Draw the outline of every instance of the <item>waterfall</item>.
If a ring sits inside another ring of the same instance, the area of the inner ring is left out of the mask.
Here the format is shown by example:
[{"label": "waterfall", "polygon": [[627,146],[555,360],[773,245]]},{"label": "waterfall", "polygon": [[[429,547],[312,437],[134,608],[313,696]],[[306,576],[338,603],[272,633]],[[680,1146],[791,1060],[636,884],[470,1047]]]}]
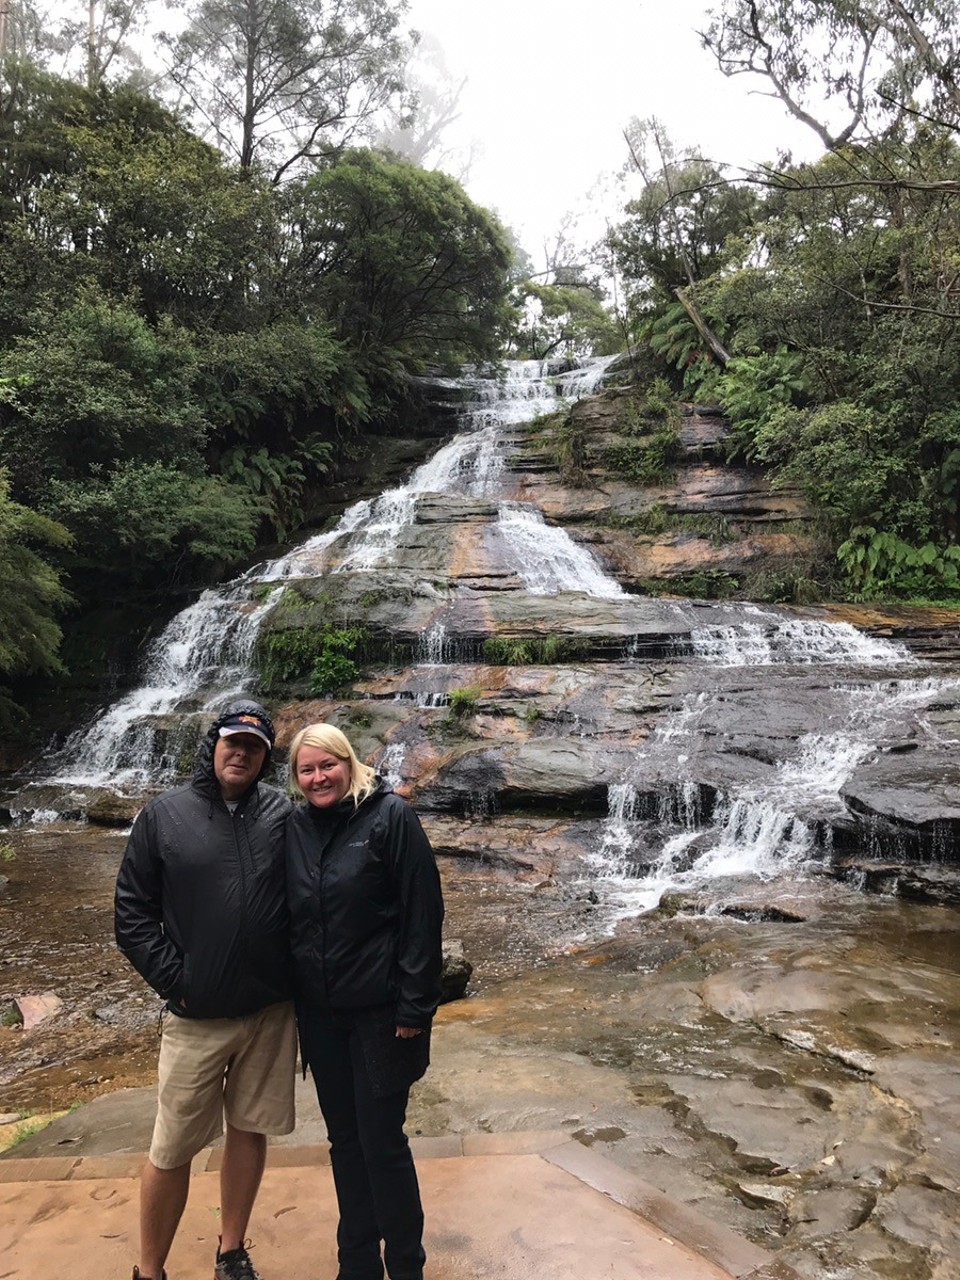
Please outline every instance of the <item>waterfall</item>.
[{"label": "waterfall", "polygon": [[602,357],[591,357],[579,368],[558,375],[557,381],[560,394],[566,398],[573,400],[596,393],[603,381],[607,369],[618,356],[613,355]]},{"label": "waterfall", "polygon": [[690,633],[690,644],[693,654],[705,662],[726,666],[757,666],[781,663],[804,664],[850,662],[859,665],[883,665],[911,660],[905,646],[869,636],[849,624],[810,620],[772,618],[768,623],[745,623],[738,626],[710,626],[695,628]]},{"label": "waterfall", "polygon": [[491,370],[466,370],[464,377],[455,384],[473,397],[468,407],[469,420],[474,427],[491,426],[497,428],[525,423],[540,415],[552,412],[558,407],[558,397],[568,398],[556,381],[550,381],[548,362],[538,360],[506,361],[501,370],[493,375]]},{"label": "waterfall", "polygon": [[204,711],[246,691],[251,677],[249,661],[261,621],[274,604],[279,588],[268,588],[259,603],[253,598],[247,576],[217,590],[206,590],[193,605],[179,613],[151,645],[144,666],[144,683],[97,716],[91,725],[72,734],[51,764],[59,781],[76,785],[138,785],[172,776],[176,762],[170,751],[169,735],[161,731],[162,718],[195,702],[193,710]]},{"label": "waterfall", "polygon": [[264,582],[272,582],[298,576],[319,576],[326,568],[325,552],[332,546],[364,526],[371,517],[372,503],[367,499],[354,504],[344,512],[334,529],[314,536],[277,560],[256,566],[244,576]]},{"label": "waterfall", "polygon": [[446,628],[442,622],[438,622],[421,634],[419,646],[418,659],[421,664],[432,666],[443,665],[449,661]]},{"label": "waterfall", "polygon": [[[234,695],[249,692],[256,678],[250,664],[259,628],[279,598],[286,579],[330,573],[375,571],[394,552],[403,529],[415,520],[418,500],[425,494],[454,494],[477,499],[498,496],[503,460],[502,427],[528,421],[582,394],[589,380],[602,376],[601,362],[591,362],[579,380],[576,372],[564,376],[563,385],[550,377],[546,361],[514,361],[495,371],[475,369],[453,383],[467,397],[460,419],[467,427],[416,469],[404,485],[348,507],[333,529],[313,536],[279,558],[256,565],[222,587],[206,591],[172,620],[150,647],[142,670],[141,684],[73,733],[51,760],[46,783],[123,789],[168,783],[177,771],[178,729],[184,718],[208,712]],[[440,627],[423,638],[425,663],[445,663],[452,644]],[[40,804],[27,811],[36,819]],[[424,695],[443,700],[445,694]]]},{"label": "waterfall", "polygon": [[378,567],[390,553],[396,551],[398,538],[402,530],[414,521],[418,499],[425,494],[458,494],[466,497],[483,498],[495,487],[502,465],[497,434],[493,427],[483,427],[475,431],[458,435],[415,471],[405,485],[386,492],[369,505],[363,520],[344,532],[351,534],[350,547],[336,571],[369,571]]},{"label": "waterfall", "polygon": [[[804,733],[798,738],[794,757],[776,762],[767,779],[718,796],[706,822],[685,775],[692,753],[718,700],[730,696],[718,690],[700,690],[686,697],[676,711],[666,716],[632,765],[627,778],[609,788],[608,812],[590,862],[595,877],[605,884],[608,905],[616,920],[655,907],[665,892],[695,890],[734,879],[768,880],[799,869],[817,853],[818,825],[847,813],[839,792],[854,771],[903,720],[904,714],[931,705],[943,692],[942,680],[893,678],[865,684],[832,685],[830,702],[838,705],[833,730]],[[797,620],[774,625],[774,644],[765,630],[762,643],[753,623],[737,628],[704,628],[710,639],[702,642],[729,667],[792,662],[799,671],[812,663],[894,667],[913,664],[902,646],[865,637],[849,625]],[[675,781],[665,787],[655,823],[644,818],[640,784],[646,775],[668,776],[673,770]]]},{"label": "waterfall", "polygon": [[403,783],[403,765],[406,753],[406,743],[391,743],[384,748],[378,763],[378,770],[383,777],[388,786],[395,789]]},{"label": "waterfall", "polygon": [[618,582],[605,575],[590,552],[576,543],[564,529],[548,525],[539,509],[528,506],[504,506],[500,510],[496,530],[505,545],[507,563],[515,570],[529,592],[536,595],[551,595],[560,591],[580,591],[594,597],[607,599],[622,598],[626,594]]},{"label": "waterfall", "polygon": [[[610,632],[609,651],[641,669],[653,637],[661,654],[672,633],[687,636],[676,644],[676,656],[699,660],[677,663],[686,692],[635,752],[629,768],[609,777],[609,811],[588,858],[611,909],[625,914],[653,905],[670,887],[691,890],[745,876],[763,879],[804,866],[818,851],[825,824],[846,814],[840,789],[907,710],[916,719],[942,688],[938,681],[912,678],[918,668],[904,647],[868,636],[848,624],[789,617],[771,607],[658,602],[628,595],[588,549],[530,503],[506,500],[503,463],[520,424],[596,389],[609,360],[559,376],[539,361],[512,362],[496,372],[473,370],[455,385],[467,394],[458,432],[397,487],[349,506],[334,527],[207,593],[173,619],[149,649],[139,685],[75,733],[51,761],[51,785],[141,790],[181,773],[201,721],[231,696],[257,689],[251,662],[260,628],[292,579],[351,573],[406,584],[431,547],[414,526],[444,518],[441,500],[465,499],[467,532],[456,550],[461,559],[483,539],[484,556],[457,579],[426,571],[415,587],[428,620],[414,638],[416,667],[395,680],[392,696],[416,707],[421,726],[440,729],[453,692],[479,683],[475,663],[485,635],[531,618],[541,636],[557,616],[544,599],[568,592],[577,620]],[[576,689],[533,731],[539,691],[516,670],[503,673],[503,706],[517,699],[516,736],[581,736],[585,751],[625,755],[623,728],[601,742],[587,693],[581,704]],[[761,693],[769,685],[792,715],[805,694],[824,702],[820,723],[797,711],[795,729],[741,766],[731,717],[765,714]],[[403,781],[405,746],[393,742],[380,756],[380,768],[393,782]],[[480,788],[467,802],[474,816],[495,814],[499,795]],[[33,816],[50,808],[50,786],[34,792]],[[500,610],[496,592],[513,590],[515,602]],[[728,755],[704,745],[730,735]],[[754,700],[744,714],[735,704],[744,689]],[[78,812],[84,806],[71,796],[60,812]]]}]

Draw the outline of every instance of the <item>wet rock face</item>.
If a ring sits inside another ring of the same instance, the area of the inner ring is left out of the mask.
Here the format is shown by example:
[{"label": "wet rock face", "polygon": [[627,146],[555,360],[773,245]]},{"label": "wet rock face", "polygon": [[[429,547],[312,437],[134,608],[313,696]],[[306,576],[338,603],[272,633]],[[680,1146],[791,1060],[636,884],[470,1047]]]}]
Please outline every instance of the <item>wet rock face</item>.
[{"label": "wet rock face", "polygon": [[[689,875],[717,849],[769,846],[773,857],[820,859],[874,887],[953,900],[950,880],[927,870],[957,864],[957,776],[952,744],[960,734],[957,690],[939,675],[954,669],[945,638],[936,675],[896,641],[902,631],[912,647],[946,635],[947,616],[857,610],[855,631],[835,609],[801,609],[650,596],[652,558],[697,571],[744,573],[757,555],[772,573],[795,561],[807,522],[796,495],[772,490],[762,475],[717,461],[726,426],[716,414],[693,410],[681,420],[679,457],[658,477],[643,483],[626,473],[654,429],[631,389],[578,399],[566,420],[504,426],[499,436],[483,429],[448,445],[444,468],[428,463],[418,489],[393,491],[347,520],[343,535],[320,535],[250,587],[232,583],[203,636],[189,632],[189,642],[204,650],[210,635],[238,630],[262,607],[252,660],[272,683],[262,693],[277,720],[279,763],[295,729],[311,719],[333,719],[424,813],[493,820],[517,831],[531,814],[563,824],[565,849],[578,848],[581,871],[643,877],[673,849],[662,879]],[[189,760],[188,742],[174,733],[188,723],[199,732],[207,690],[202,684],[190,692],[184,714],[148,712],[145,728],[167,759]],[[59,808],[119,828],[133,818],[140,796],[115,797],[103,786]],[[317,670],[330,638],[349,647],[347,672],[331,697]],[[202,676],[232,669],[233,650],[210,645]],[[576,468],[560,447],[565,432],[579,433],[583,448]],[[537,860],[511,838],[503,843],[520,869]],[[20,813],[58,804],[40,785]],[[878,864],[900,867],[900,878],[872,874]],[[169,646],[174,654],[188,648],[186,629]]]},{"label": "wet rock face", "polygon": [[440,982],[441,986],[440,1004],[463,998],[474,966],[465,956],[462,940],[457,939],[445,940],[443,951],[443,959]]},{"label": "wet rock face", "polygon": [[960,765],[953,750],[936,753],[924,749],[918,744],[910,744],[915,748],[908,753],[893,749],[889,749],[858,768],[840,790],[845,802],[854,813],[878,821],[894,822],[905,838],[925,836],[934,858],[940,850],[955,847],[960,830]]},{"label": "wet rock face", "polygon": [[[949,917],[936,909],[878,904],[827,883],[777,886],[773,903],[760,887],[738,904],[753,921],[693,913],[708,902],[691,895],[676,915],[622,923],[613,940],[569,950],[552,964],[500,984],[441,1018],[433,1071],[413,1103],[417,1125],[427,1132],[469,1131],[481,1116],[500,1127],[522,1127],[535,1115],[539,1124],[565,1128],[610,1158],[761,1243],[812,1280],[835,1274],[899,1280],[956,1272],[960,1259],[956,1228],[960,1084],[954,1064],[960,1041],[960,956]],[[488,1063],[479,1077],[468,1064]]]},{"label": "wet rock face", "polygon": [[[908,863],[957,861],[956,770],[949,743],[957,737],[956,689],[938,709],[911,697],[887,725],[872,705],[870,691],[927,678],[896,642],[900,633],[917,649],[949,657],[950,616],[857,610],[854,621],[888,643],[887,659],[867,650],[836,608],[791,609],[656,598],[643,592],[699,573],[706,589],[717,578],[793,572],[810,549],[807,514],[796,493],[772,490],[762,473],[718,461],[727,426],[717,413],[691,407],[682,420],[680,461],[659,480],[640,484],[623,473],[624,448],[644,445],[632,391],[620,389],[576,401],[565,422],[505,427],[494,497],[463,491],[459,471],[447,491],[421,493],[370,564],[368,535],[336,541],[287,581],[283,599],[264,622],[260,641],[337,626],[356,628],[364,637],[356,657],[366,677],[353,685],[353,698],[323,707],[377,761],[388,759],[393,780],[426,811],[510,820],[526,812],[591,823],[607,811],[611,788],[627,782],[633,793],[630,821],[679,820],[684,805],[703,823],[733,821],[728,808],[741,795],[752,805],[777,805],[783,771],[791,778],[840,766],[810,764],[813,744],[849,721],[871,750],[853,751],[833,788],[793,784],[791,807],[805,827],[808,852]],[[305,690],[309,666],[301,683],[275,689],[280,725],[293,727],[314,709],[294,698]],[[571,469],[559,444],[563,432],[578,434],[583,445],[578,467]],[[637,870],[651,866],[662,829],[628,859]],[[520,530],[502,515],[507,510],[539,511],[547,520]],[[711,836],[690,843],[689,866]],[[922,876],[910,891],[925,892]]]},{"label": "wet rock face", "polygon": [[[394,669],[356,686],[351,700],[288,703],[277,713],[280,752],[298,726],[310,719],[331,719],[352,736],[361,752],[388,763],[391,779],[423,811],[489,817],[509,825],[514,816],[531,812],[584,824],[580,847],[585,859],[596,846],[596,823],[610,813],[610,787],[619,779],[630,779],[636,867],[649,866],[674,824],[703,826],[688,846],[691,860],[713,838],[711,823],[731,823],[731,797],[746,796],[751,804],[779,804],[784,779],[804,782],[788,803],[810,833],[808,855],[823,859],[840,874],[859,875],[865,887],[943,902],[957,900],[957,771],[951,744],[957,690],[942,693],[939,712],[925,705],[885,710],[882,696],[838,679],[834,667],[706,668],[683,660],[635,661],[623,658],[598,664],[509,667],[459,663]],[[824,724],[843,724],[851,715],[865,737],[840,735],[848,760],[819,762]],[[830,792],[829,769],[841,767],[848,779]],[[651,823],[648,854],[641,839],[643,822]],[[678,627],[690,608],[684,605],[672,621]]]}]

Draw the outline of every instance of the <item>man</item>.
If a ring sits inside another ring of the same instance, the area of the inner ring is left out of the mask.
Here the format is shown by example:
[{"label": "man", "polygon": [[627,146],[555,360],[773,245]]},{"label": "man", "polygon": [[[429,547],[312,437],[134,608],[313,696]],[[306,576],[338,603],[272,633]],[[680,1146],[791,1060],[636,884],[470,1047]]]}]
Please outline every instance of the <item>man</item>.
[{"label": "man", "polygon": [[164,1266],[187,1200],[192,1157],[226,1130],[221,1176],[221,1237],[215,1263],[215,1280],[260,1280],[245,1246],[246,1231],[265,1164],[267,1134],[286,1134],[294,1128],[295,1023],[292,1004],[284,867],[284,827],[291,804],[278,789],[260,783],[274,744],[274,729],[264,709],[251,701],[232,703],[211,727],[199,750],[192,782],[152,799],[134,823],[116,883],[115,922],[117,944],[138,971],[167,1003],[160,1051],[158,1112],[150,1152],[141,1180],[140,1259],[132,1280],[167,1280]]}]

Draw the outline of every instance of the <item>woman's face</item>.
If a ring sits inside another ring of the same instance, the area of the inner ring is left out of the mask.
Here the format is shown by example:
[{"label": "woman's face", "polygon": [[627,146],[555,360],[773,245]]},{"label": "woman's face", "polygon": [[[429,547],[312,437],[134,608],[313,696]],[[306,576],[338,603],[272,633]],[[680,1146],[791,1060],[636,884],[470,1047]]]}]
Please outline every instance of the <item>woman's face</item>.
[{"label": "woman's face", "polygon": [[330,807],[337,804],[349,791],[351,782],[350,760],[341,759],[321,747],[302,745],[299,751],[296,766],[296,780],[308,803],[319,808]]}]

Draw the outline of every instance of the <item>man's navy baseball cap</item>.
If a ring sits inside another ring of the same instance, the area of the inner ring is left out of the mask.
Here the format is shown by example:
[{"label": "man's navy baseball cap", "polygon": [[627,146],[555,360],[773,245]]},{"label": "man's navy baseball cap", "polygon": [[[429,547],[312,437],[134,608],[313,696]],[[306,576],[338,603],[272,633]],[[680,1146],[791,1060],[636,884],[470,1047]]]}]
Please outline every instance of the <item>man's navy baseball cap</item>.
[{"label": "man's navy baseball cap", "polygon": [[249,712],[241,712],[226,717],[219,727],[219,737],[225,737],[245,733],[254,735],[263,740],[267,747],[272,749],[274,740],[273,727],[269,720]]}]

